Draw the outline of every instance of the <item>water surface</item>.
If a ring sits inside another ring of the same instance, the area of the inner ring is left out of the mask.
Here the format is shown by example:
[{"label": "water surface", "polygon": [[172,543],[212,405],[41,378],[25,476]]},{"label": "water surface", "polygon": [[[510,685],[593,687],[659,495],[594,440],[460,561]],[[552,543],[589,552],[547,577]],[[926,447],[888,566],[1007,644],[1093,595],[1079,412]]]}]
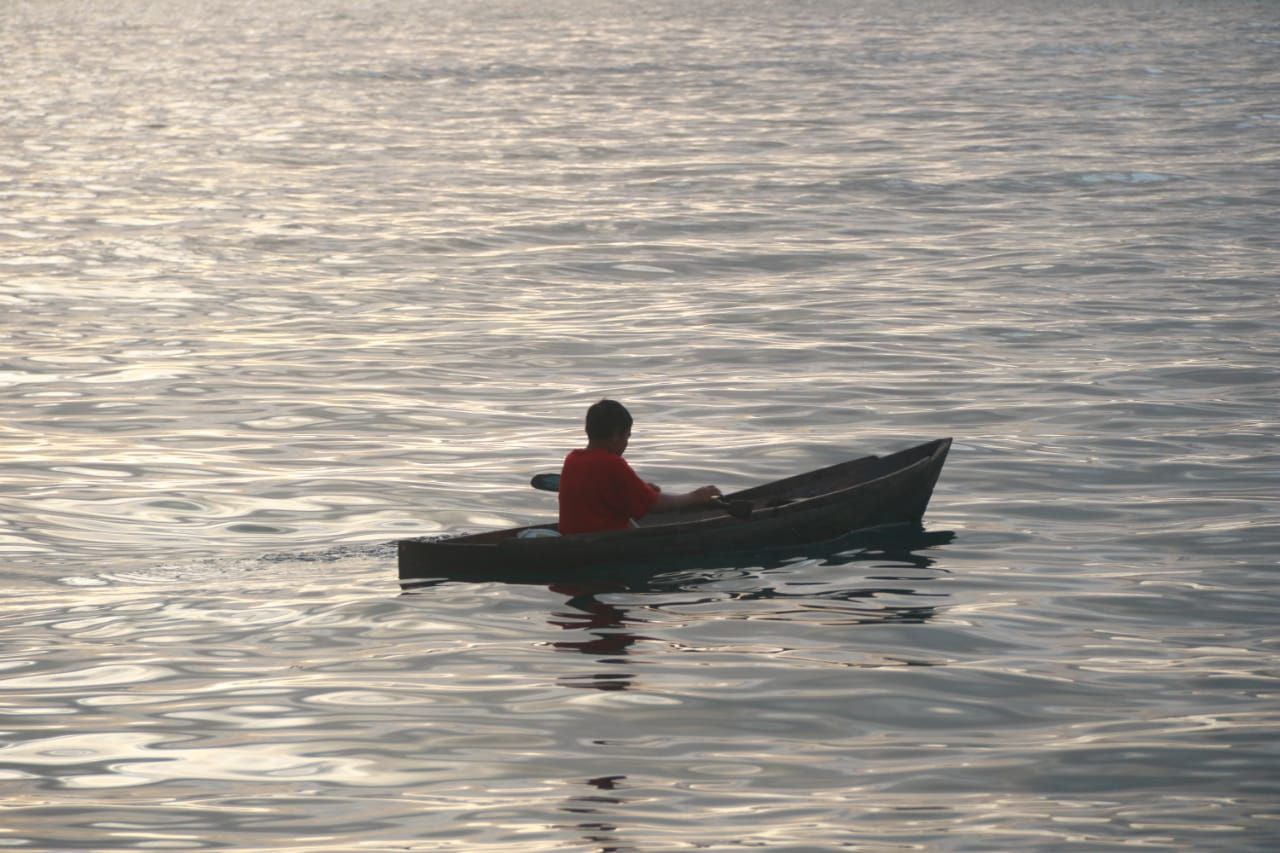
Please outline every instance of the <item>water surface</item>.
[{"label": "water surface", "polygon": [[[34,850],[270,850],[1087,849],[1270,850],[1279,842],[1275,611],[1278,471],[1277,160],[1280,27],[1268,3],[656,3],[423,3],[53,2],[8,2],[0,30],[0,567],[8,593],[0,602],[0,846]],[[603,394],[626,400],[637,418],[631,463],[670,489],[715,482],[727,490],[948,434],[956,440],[920,538],[851,542],[844,550],[713,572],[682,567],[639,589],[444,583],[401,591],[391,542],[544,520],[555,504],[526,483],[578,443],[582,411]]]}]

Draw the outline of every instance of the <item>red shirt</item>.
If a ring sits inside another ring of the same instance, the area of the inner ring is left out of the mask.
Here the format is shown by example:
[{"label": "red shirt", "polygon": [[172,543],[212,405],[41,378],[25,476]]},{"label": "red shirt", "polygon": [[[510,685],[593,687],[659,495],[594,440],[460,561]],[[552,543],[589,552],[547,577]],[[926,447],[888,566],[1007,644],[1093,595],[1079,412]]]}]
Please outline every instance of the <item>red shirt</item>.
[{"label": "red shirt", "polygon": [[563,465],[559,490],[559,530],[563,535],[629,528],[631,519],[643,517],[652,507],[659,494],[638,477],[622,456],[605,450],[588,448],[570,451]]}]

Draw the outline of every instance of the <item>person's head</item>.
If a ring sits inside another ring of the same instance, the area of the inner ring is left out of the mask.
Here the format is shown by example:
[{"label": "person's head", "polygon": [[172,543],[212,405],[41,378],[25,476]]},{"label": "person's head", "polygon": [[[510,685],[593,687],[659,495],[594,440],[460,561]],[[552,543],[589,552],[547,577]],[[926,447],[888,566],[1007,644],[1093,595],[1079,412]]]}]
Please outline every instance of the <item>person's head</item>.
[{"label": "person's head", "polygon": [[620,455],[625,451],[631,432],[633,421],[632,416],[622,404],[610,399],[602,399],[587,410],[585,428],[590,444],[614,451]]}]

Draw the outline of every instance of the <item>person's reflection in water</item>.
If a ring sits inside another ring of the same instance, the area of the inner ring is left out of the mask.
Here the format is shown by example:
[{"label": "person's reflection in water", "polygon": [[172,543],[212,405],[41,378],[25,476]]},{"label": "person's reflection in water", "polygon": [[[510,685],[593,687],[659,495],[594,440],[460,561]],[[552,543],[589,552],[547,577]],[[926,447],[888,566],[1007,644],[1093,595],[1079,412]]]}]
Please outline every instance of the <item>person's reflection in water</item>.
[{"label": "person's reflection in water", "polygon": [[[566,605],[577,612],[554,612],[548,623],[568,630],[586,632],[589,639],[584,640],[555,642],[551,645],[558,651],[578,653],[600,657],[599,663],[612,666],[627,665],[626,656],[628,648],[644,637],[629,632],[624,628],[628,623],[627,610],[599,600],[596,596],[607,588],[572,584],[555,584],[548,587],[551,591],[567,596]],[[631,686],[633,675],[626,671],[609,671],[583,676],[567,676],[558,681],[562,686],[603,690],[626,690]]]},{"label": "person's reflection in water", "polygon": [[[605,819],[607,807],[625,804],[626,800],[620,797],[591,794],[572,798],[561,809],[570,814],[591,817],[599,816],[592,820],[585,820],[569,827],[583,832],[583,839],[590,844],[597,845],[599,853],[620,853],[624,851],[638,849],[628,845],[624,845],[616,836],[618,829],[616,824]],[[595,778],[587,780],[587,784],[600,791],[614,791],[626,777],[622,775],[614,775]]]}]

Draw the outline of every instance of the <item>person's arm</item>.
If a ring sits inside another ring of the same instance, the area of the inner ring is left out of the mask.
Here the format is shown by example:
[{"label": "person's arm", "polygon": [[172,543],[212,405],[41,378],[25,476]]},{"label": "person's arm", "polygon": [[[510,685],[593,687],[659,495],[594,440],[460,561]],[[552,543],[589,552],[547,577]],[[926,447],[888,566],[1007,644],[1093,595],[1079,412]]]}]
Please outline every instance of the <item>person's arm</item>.
[{"label": "person's arm", "polygon": [[667,512],[709,504],[715,499],[721,496],[720,489],[715,486],[708,485],[683,494],[670,494],[659,490],[651,511],[658,512]]}]

